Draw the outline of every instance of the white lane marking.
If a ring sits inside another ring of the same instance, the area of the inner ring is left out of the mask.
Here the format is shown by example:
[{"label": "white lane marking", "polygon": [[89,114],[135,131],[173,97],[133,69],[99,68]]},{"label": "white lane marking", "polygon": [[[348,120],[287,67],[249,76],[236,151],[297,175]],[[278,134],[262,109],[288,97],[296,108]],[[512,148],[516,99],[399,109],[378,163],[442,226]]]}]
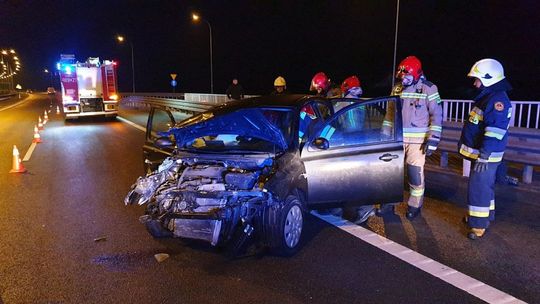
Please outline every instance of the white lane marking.
[{"label": "white lane marking", "polygon": [[17,106],[27,101],[29,99],[24,99],[26,100],[23,100],[19,102],[12,105],[1,108],[0,107],[0,111],[3,111]]},{"label": "white lane marking", "polygon": [[125,118],[118,116],[116,118],[121,121],[126,123],[144,132],[146,132],[146,128],[139,125]]},{"label": "white lane marking", "polygon": [[22,161],[26,161],[30,160],[32,154],[37,144],[38,143],[32,143],[26,153]]},{"label": "white lane marking", "polygon": [[527,303],[523,301],[460,272],[425,256],[406,247],[394,242],[367,229],[341,218],[331,215],[320,215],[316,212],[311,212],[311,214],[358,238],[422,270],[464,291],[486,302],[499,304],[508,303]]}]

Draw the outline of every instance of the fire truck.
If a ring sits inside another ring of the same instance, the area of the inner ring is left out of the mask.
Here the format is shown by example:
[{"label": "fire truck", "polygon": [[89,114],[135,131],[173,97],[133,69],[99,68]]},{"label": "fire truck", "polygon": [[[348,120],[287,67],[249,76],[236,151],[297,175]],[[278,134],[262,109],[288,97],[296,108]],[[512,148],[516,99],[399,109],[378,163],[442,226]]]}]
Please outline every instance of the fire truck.
[{"label": "fire truck", "polygon": [[61,82],[62,99],[64,116],[66,120],[73,119],[83,116],[104,116],[115,117],[118,113],[118,104],[119,96],[117,83],[116,62],[111,60],[106,60],[100,61],[99,57],[90,57],[84,62],[77,62],[74,55],[62,54],[60,60],[57,64]]}]

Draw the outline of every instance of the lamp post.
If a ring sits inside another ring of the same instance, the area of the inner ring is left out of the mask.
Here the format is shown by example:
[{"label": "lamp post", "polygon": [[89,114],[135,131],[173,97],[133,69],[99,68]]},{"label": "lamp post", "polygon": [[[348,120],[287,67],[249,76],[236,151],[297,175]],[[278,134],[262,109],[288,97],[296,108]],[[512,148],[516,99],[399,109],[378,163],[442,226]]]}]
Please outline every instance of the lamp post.
[{"label": "lamp post", "polygon": [[213,78],[213,60],[212,33],[212,29],[210,23],[205,19],[201,18],[198,14],[194,13],[192,15],[192,19],[194,22],[198,22],[200,20],[204,21],[208,25],[209,31],[209,38],[210,58],[210,75],[211,93],[212,95],[214,91]]},{"label": "lamp post", "polygon": [[397,0],[396,13],[395,29],[394,46],[393,60],[392,73],[392,89],[394,88],[395,82],[394,72],[396,67],[396,58],[397,48],[398,32],[399,12],[400,2],[401,1]]},{"label": "lamp post", "polygon": [[[129,43],[129,44],[131,48],[131,57],[132,75],[132,92],[135,93],[135,81],[134,62],[134,49],[133,44],[130,40]],[[122,36],[117,34],[116,39],[118,42],[119,43],[124,43],[126,39]]]}]

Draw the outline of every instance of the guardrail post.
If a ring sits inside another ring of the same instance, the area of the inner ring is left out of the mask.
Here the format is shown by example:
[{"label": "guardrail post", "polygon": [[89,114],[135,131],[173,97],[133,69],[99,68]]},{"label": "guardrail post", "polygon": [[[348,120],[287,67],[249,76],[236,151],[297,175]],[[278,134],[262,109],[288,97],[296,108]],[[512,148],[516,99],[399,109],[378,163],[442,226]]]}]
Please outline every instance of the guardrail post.
[{"label": "guardrail post", "polygon": [[468,177],[470,176],[471,161],[464,159],[463,160],[463,166],[462,175]]},{"label": "guardrail post", "polygon": [[522,178],[523,183],[528,184],[532,183],[533,171],[534,173],[533,166],[531,165],[525,165],[523,169]]},{"label": "guardrail post", "polygon": [[512,111],[510,120],[510,124],[508,125],[515,127],[515,122],[516,108],[516,104],[515,102],[511,102],[512,106]]},{"label": "guardrail post", "polygon": [[448,152],[442,151],[441,153],[440,162],[440,166],[444,168],[447,168],[448,166]]},{"label": "guardrail post", "polygon": [[443,102],[443,121],[448,121],[448,102]]}]

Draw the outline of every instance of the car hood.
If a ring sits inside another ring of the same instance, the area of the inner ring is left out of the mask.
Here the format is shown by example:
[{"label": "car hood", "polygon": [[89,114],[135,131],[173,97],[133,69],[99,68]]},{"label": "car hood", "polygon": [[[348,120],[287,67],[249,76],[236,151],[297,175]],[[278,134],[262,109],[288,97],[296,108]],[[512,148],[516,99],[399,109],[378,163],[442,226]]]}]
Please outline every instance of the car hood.
[{"label": "car hood", "polygon": [[168,133],[174,135],[178,147],[182,147],[184,144],[202,136],[214,134],[237,134],[243,136],[255,137],[276,144],[277,148],[283,151],[287,149],[287,141],[279,129],[269,122],[262,109],[258,108],[250,108],[248,109],[242,109],[223,114],[215,115],[211,112],[206,112],[195,116],[181,122],[176,126],[170,129]]}]

